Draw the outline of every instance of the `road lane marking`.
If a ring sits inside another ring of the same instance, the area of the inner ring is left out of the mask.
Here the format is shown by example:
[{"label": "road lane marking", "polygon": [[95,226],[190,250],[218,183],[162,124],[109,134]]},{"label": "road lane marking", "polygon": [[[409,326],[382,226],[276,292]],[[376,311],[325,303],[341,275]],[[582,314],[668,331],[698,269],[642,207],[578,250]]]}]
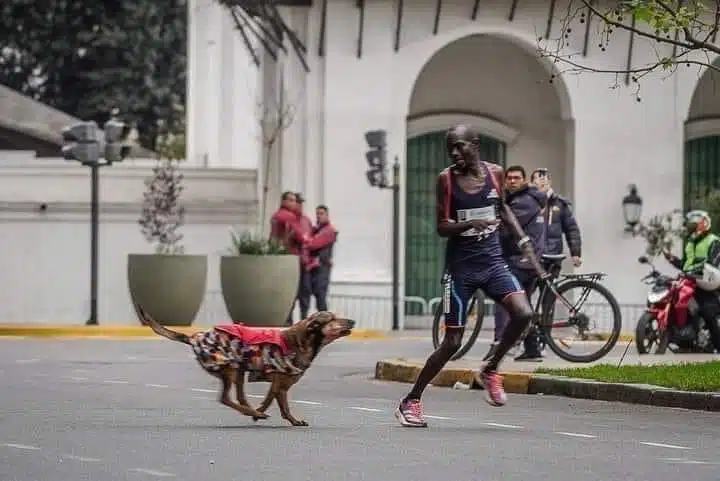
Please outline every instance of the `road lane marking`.
[{"label": "road lane marking", "polygon": [[169,387],[168,385],[160,384],[155,384],[149,383],[144,385],[147,387],[163,388],[167,388]]},{"label": "road lane marking", "polygon": [[678,464],[712,465],[716,465],[720,464],[720,463],[716,462],[701,461],[697,460],[692,460],[685,458],[661,458],[661,460],[667,463]]},{"label": "road lane marking", "polygon": [[87,381],[90,379],[86,377],[83,377],[73,376],[69,378],[69,379],[80,382]]},{"label": "road lane marking", "polygon": [[661,443],[647,442],[640,441],[639,444],[649,446],[665,448],[672,449],[684,450],[688,450],[692,449],[692,448],[681,446]]},{"label": "road lane marking", "polygon": [[74,460],[82,462],[86,462],[90,463],[95,462],[101,462],[102,460],[98,458],[95,458],[79,456],[67,454],[63,455],[61,455],[61,459],[67,459]]},{"label": "road lane marking", "polygon": [[136,472],[150,475],[158,477],[175,477],[176,475],[172,473],[155,470],[140,468],[135,468],[133,469],[129,469],[128,471]]},{"label": "road lane marking", "polygon": [[512,429],[523,429],[523,426],[499,423],[490,422],[486,422],[482,424],[489,426],[505,428]]},{"label": "road lane marking", "polygon": [[598,436],[580,433],[564,432],[556,432],[555,434],[563,435],[573,437],[584,438],[593,439],[597,437]]},{"label": "road lane marking", "polygon": [[14,362],[18,364],[23,364],[36,363],[41,361],[41,359],[37,358],[34,358],[30,359],[19,359]]},{"label": "road lane marking", "polygon": [[191,388],[190,390],[194,392],[214,393],[216,393],[219,391],[217,390],[206,389],[200,388]]},{"label": "road lane marking", "polygon": [[367,412],[373,412],[380,413],[385,412],[381,409],[371,408],[361,407],[351,406],[347,408],[349,409]]},{"label": "road lane marking", "polygon": [[[291,404],[293,402],[301,404],[312,405],[323,405],[323,403],[313,401],[299,400],[294,400],[290,400]],[[257,395],[249,394],[251,395],[246,395],[246,397],[251,398],[263,398],[264,400],[265,396],[263,395]],[[212,391],[210,392],[214,392],[216,391]]]},{"label": "road lane marking", "polygon": [[452,420],[456,418],[448,417],[433,415],[425,415],[425,418],[431,419],[446,420]]},{"label": "road lane marking", "polygon": [[129,384],[129,382],[128,381],[116,380],[104,380],[103,383],[110,384]]},{"label": "road lane marking", "polygon": [[36,451],[41,449],[41,448],[33,446],[20,444],[10,443],[4,443],[3,446],[23,450],[29,450]]}]

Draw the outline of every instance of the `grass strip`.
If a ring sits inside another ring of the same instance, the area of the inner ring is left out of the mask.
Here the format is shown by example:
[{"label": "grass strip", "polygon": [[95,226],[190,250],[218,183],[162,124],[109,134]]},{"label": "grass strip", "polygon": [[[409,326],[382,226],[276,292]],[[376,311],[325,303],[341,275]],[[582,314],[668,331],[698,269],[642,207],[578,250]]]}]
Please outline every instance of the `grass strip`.
[{"label": "grass strip", "polygon": [[585,379],[611,383],[646,384],[686,391],[707,392],[720,392],[720,361],[709,361],[701,363],[687,363],[668,365],[627,365],[619,367],[608,364],[599,364],[588,367],[560,369],[542,368],[536,370],[537,373]]}]

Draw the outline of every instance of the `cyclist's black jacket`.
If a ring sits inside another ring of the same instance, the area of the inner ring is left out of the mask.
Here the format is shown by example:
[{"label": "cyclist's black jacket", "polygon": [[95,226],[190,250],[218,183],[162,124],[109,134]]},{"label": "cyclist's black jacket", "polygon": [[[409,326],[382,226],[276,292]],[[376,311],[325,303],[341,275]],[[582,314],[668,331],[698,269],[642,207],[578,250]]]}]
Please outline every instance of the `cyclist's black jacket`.
[{"label": "cyclist's black jacket", "polygon": [[571,256],[581,257],[581,236],[579,228],[575,218],[572,212],[572,205],[569,200],[553,192],[548,200],[548,206],[550,210],[548,217],[547,241],[545,253],[550,254],[561,254],[563,251],[563,234],[564,234],[568,245]]}]

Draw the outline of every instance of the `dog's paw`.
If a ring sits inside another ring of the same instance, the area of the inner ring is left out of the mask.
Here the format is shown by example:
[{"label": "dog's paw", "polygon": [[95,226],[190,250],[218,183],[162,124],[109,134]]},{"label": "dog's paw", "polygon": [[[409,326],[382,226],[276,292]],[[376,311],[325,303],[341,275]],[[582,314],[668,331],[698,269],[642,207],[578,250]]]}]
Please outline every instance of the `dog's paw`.
[{"label": "dog's paw", "polygon": [[252,416],[253,421],[264,420],[270,417],[270,416],[264,413],[258,413],[258,415],[256,415]]},{"label": "dog's paw", "polygon": [[309,424],[304,420],[295,420],[290,423],[294,426],[298,427],[302,426],[305,427],[309,426]]}]

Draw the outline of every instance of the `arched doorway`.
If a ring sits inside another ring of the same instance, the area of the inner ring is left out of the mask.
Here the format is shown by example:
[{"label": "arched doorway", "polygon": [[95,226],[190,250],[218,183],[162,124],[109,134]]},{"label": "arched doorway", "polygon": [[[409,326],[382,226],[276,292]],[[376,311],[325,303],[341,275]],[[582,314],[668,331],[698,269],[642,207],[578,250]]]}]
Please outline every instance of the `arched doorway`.
[{"label": "arched doorway", "polygon": [[[438,51],[427,63],[416,80],[410,102],[406,151],[405,271],[405,295],[421,297],[428,301],[440,295],[440,279],[444,262],[444,242],[435,233],[435,183],[438,172],[447,165],[444,137],[446,129],[455,123],[467,123],[476,127],[481,134],[482,153],[485,159],[505,166],[515,164],[523,165],[528,172],[539,167],[548,167],[554,174],[554,186],[560,191],[569,193],[573,190],[567,183],[572,163],[567,160],[567,129],[556,87],[548,82],[548,71],[531,53],[507,39],[491,35],[473,35],[453,42]],[[416,305],[408,303],[406,309],[408,315],[418,314]]]},{"label": "arched doorway", "polygon": [[693,208],[693,200],[704,193],[708,189],[720,189],[720,73],[714,70],[707,69],[697,84],[692,98],[685,130],[683,197],[683,209]]}]

